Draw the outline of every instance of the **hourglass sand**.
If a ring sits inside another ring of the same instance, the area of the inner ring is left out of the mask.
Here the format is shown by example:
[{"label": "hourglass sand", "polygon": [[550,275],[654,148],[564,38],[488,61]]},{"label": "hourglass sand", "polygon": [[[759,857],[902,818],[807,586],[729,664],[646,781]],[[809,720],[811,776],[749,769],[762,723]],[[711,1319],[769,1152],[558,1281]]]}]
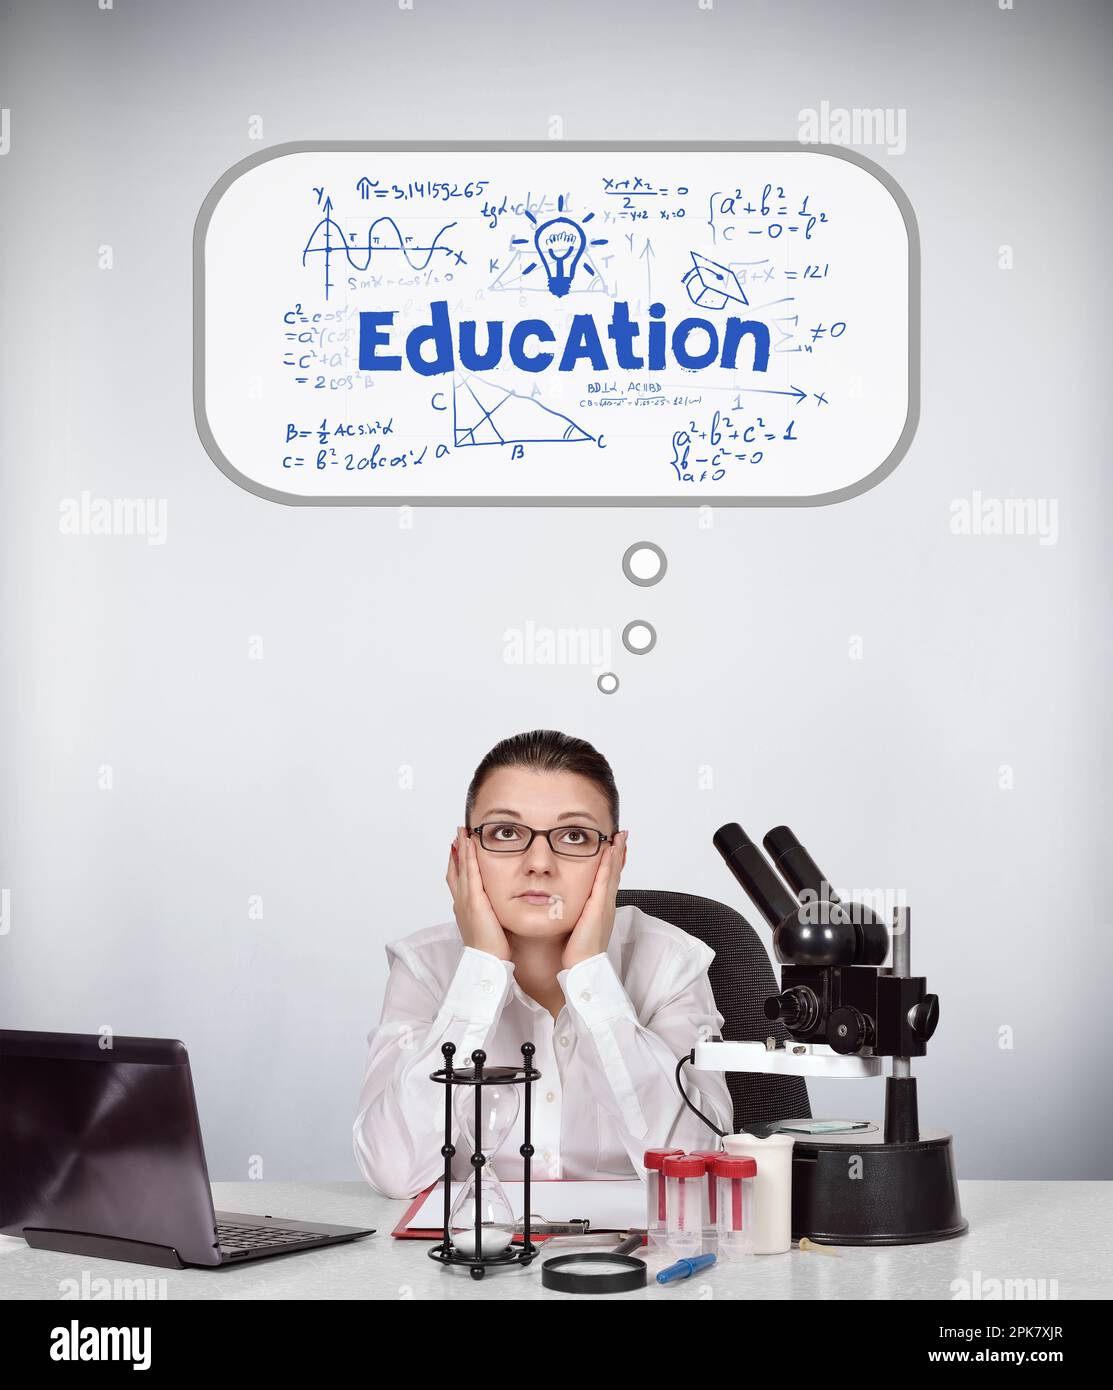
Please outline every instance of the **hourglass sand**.
[{"label": "hourglass sand", "polygon": [[[452,1065],[456,1045],[449,1043],[441,1045],[446,1067],[431,1074],[431,1079],[446,1086],[445,1113],[444,1239],[428,1253],[443,1264],[466,1264],[473,1278],[481,1279],[488,1267],[529,1263],[538,1252],[530,1240],[531,1087],[541,1074],[532,1067],[533,1043],[522,1044],[523,1067],[486,1067],[486,1053],[478,1049],[471,1054],[472,1068],[457,1070]],[[525,1086],[524,1141],[519,1149],[523,1156],[523,1232],[520,1239],[514,1236],[517,1223],[511,1204],[486,1155],[493,1156],[514,1127],[522,1104],[518,1086]],[[456,1151],[452,1138],[452,1121],[454,1112],[464,1138],[471,1146],[472,1174],[450,1207],[452,1158]]]}]

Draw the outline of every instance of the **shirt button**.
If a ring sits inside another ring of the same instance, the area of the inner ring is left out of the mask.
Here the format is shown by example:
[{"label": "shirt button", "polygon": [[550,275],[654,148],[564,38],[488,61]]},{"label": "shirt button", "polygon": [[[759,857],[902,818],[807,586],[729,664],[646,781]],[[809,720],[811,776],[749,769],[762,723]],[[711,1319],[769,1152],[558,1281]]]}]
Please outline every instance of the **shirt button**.
[{"label": "shirt button", "polygon": [[581,1000],[585,1002],[590,1001],[591,997],[591,992],[586,990],[581,992]]},{"label": "shirt button", "polygon": [[567,1035],[563,1035],[559,1040],[561,1044],[567,1046],[568,1044],[568,1039]]},{"label": "shirt button", "polygon": [[493,990],[493,982],[485,978],[481,983],[481,987],[484,992],[489,993]]},{"label": "shirt button", "polygon": [[553,1102],[555,1098],[555,1094],[550,1090],[546,1095],[546,1101]]}]

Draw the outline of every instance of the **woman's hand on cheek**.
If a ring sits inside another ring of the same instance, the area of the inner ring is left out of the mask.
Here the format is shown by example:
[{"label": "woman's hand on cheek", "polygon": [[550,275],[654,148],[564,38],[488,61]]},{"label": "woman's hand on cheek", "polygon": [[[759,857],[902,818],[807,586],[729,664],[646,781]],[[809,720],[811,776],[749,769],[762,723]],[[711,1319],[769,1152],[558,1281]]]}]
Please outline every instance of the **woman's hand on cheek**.
[{"label": "woman's hand on cheek", "polygon": [[613,928],[616,909],[616,896],[623,866],[625,862],[627,832],[619,831],[613,843],[608,843],[600,856],[591,892],[564,948],[562,956],[562,968],[568,969],[581,961],[606,952]]},{"label": "woman's hand on cheek", "polygon": [[446,881],[452,894],[455,919],[465,946],[485,951],[503,960],[511,959],[510,945],[483,886],[475,842],[464,827],[458,827],[456,839],[450,850]]}]

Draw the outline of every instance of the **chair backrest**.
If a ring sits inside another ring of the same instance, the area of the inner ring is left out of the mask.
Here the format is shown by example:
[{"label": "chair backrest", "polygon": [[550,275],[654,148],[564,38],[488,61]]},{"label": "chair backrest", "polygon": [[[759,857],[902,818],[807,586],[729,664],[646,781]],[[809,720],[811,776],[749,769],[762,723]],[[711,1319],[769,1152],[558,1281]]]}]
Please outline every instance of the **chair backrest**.
[{"label": "chair backrest", "polygon": [[[780,991],[768,956],[755,929],[735,910],[715,900],[689,894],[660,890],[618,889],[617,906],[632,905],[695,936],[716,952],[707,974],[719,1012],[723,1015],[722,1038],[732,1041],[764,1041],[769,1035],[781,1040],[789,1037],[782,1023],[770,1024],[763,1012],[764,1000]],[[805,1078],[734,1072],[726,1075],[733,1102],[735,1131],[745,1123],[812,1117]]]}]

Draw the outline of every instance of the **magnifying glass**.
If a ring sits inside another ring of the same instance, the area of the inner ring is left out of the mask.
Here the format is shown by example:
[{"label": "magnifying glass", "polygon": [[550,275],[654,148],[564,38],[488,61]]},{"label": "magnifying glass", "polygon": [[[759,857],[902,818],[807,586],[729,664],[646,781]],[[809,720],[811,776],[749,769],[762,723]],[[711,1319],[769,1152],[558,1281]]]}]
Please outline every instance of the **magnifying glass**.
[{"label": "magnifying glass", "polygon": [[612,1250],[565,1254],[547,1259],[541,1265],[542,1286],[559,1291],[594,1295],[635,1290],[647,1286],[647,1267],[644,1261],[627,1253],[642,1246],[646,1234],[645,1230],[633,1229],[619,1245]]}]

